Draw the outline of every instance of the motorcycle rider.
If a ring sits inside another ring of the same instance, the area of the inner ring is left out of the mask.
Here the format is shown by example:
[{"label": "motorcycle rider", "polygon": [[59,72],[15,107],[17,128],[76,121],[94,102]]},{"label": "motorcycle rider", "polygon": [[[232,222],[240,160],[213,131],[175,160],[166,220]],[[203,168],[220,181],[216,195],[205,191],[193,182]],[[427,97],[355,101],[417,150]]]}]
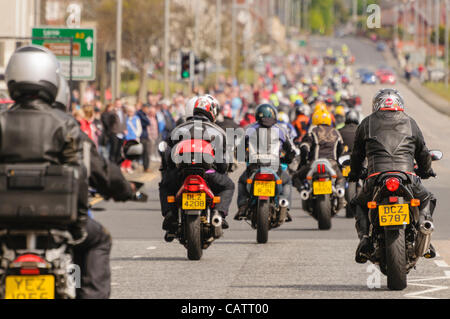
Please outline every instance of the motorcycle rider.
[{"label": "motorcycle rider", "polygon": [[297,132],[297,136],[296,141],[301,141],[302,137],[306,135],[308,131],[308,127],[310,119],[307,113],[307,109],[306,105],[301,103],[301,104],[296,101],[296,107],[295,111],[296,113],[296,117],[293,123],[292,123]]},{"label": "motorcycle rider", "polygon": [[[72,235],[77,241],[82,241],[85,237],[89,237],[90,228],[85,226],[88,222],[88,185],[86,168],[82,160],[83,153],[80,129],[75,119],[62,113],[58,115],[52,107],[60,84],[59,74],[61,66],[53,53],[41,46],[29,45],[17,49],[10,58],[5,74],[5,77],[10,95],[15,103],[10,109],[0,114],[0,130],[2,138],[0,149],[0,163],[47,163],[55,165],[68,165],[73,167],[77,170],[80,177],[79,181],[78,214],[77,222],[68,228]],[[109,297],[109,291],[103,291],[98,294],[93,294],[94,298]],[[90,264],[96,270],[100,270],[97,263]]]},{"label": "motorcycle rider", "polygon": [[[370,177],[374,174],[387,171],[397,171],[414,172],[414,160],[417,164],[416,175],[410,176],[413,195],[420,200],[419,213],[419,222],[426,220],[432,221],[432,216],[436,203],[435,197],[421,184],[421,180],[436,176],[431,167],[432,160],[426,145],[421,131],[416,122],[404,112],[404,100],[398,91],[394,89],[382,89],[376,93],[372,101],[373,113],[362,121],[356,132],[354,147],[351,157],[351,171],[349,175],[349,181],[356,182],[361,176],[363,169],[363,163],[366,157],[368,161],[368,177],[364,183],[363,189],[352,202],[356,209],[356,229],[360,242],[356,251],[355,262],[360,263],[365,263],[374,248],[369,239],[369,223],[367,202],[371,200],[375,179]],[[430,245],[430,256],[435,257],[434,248]]]},{"label": "motorcycle rider", "polygon": [[344,145],[344,153],[346,153],[351,154],[353,147],[357,128],[359,124],[359,116],[358,112],[354,110],[351,110],[346,113],[345,118],[345,124],[341,129],[340,127],[339,131],[343,139]]},{"label": "motorcycle rider", "polygon": [[[287,170],[283,168],[284,164],[290,164],[295,156],[295,148],[286,130],[277,123],[277,111],[275,107],[269,104],[260,104],[256,110],[256,118],[257,122],[249,126],[245,133],[245,138],[243,139],[244,147],[239,147],[246,150],[249,150],[249,142],[255,134],[258,141],[258,145],[262,145],[258,138],[261,138],[261,128],[269,129],[274,128],[276,131],[280,143],[279,150],[280,154],[284,154],[284,156],[280,155],[281,159],[280,166],[277,173],[282,180],[282,191],[279,197],[286,198],[290,204],[291,190],[291,179]],[[237,201],[238,207],[238,211],[234,218],[236,220],[244,219],[248,206],[248,202],[250,195],[247,190],[247,186],[246,181],[258,167],[257,164],[251,163],[247,163],[247,168],[240,177],[238,183],[238,197]],[[248,160],[248,152],[246,151],[246,160]],[[292,220],[288,214],[288,221]],[[269,149],[272,145],[268,145]]]},{"label": "motorcycle rider", "polygon": [[[183,182],[179,176],[180,172],[177,168],[171,156],[171,151],[183,138],[189,132],[189,138],[199,134],[203,140],[211,142],[216,140],[222,143],[222,150],[216,149],[216,159],[218,159],[218,152],[223,151],[223,161],[214,163],[215,170],[205,172],[205,180],[213,192],[215,194],[221,198],[220,204],[216,204],[215,210],[219,212],[222,217],[222,228],[226,230],[229,226],[225,219],[227,215],[234,191],[234,184],[227,174],[229,167],[233,162],[232,154],[228,154],[226,142],[226,133],[215,123],[218,113],[219,104],[216,99],[210,96],[201,96],[196,100],[193,112],[193,117],[183,124],[175,128],[170,136],[166,139],[167,147],[163,154],[163,164],[161,168],[162,179],[159,185],[159,190],[162,213],[164,218],[163,225],[163,230],[167,230],[166,239],[168,234],[175,234],[177,225],[177,214],[176,207],[172,204],[167,203],[167,196],[175,195]],[[193,132],[198,130],[201,134]]]},{"label": "motorcycle rider", "polygon": [[[337,161],[343,151],[344,147],[342,137],[338,131],[332,127],[332,120],[330,112],[318,109],[312,116],[312,126],[306,136],[304,137],[300,146],[301,154],[300,169],[294,174],[293,179],[294,185],[300,192],[304,186],[304,182],[310,169],[310,165],[316,160],[320,158],[328,159],[336,173],[337,177],[336,182],[336,188],[344,188],[345,184],[345,180],[340,169]],[[339,209],[345,206],[345,200],[342,196],[339,200]]]}]

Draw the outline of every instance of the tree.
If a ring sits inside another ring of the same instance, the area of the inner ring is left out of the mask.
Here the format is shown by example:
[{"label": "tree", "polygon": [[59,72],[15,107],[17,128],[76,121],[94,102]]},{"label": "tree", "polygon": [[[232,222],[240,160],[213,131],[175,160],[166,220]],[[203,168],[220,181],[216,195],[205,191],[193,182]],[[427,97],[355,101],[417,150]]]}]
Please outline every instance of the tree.
[{"label": "tree", "polygon": [[[147,91],[147,71],[152,58],[150,47],[163,39],[164,26],[163,22],[164,16],[164,1],[158,0],[123,0],[122,38],[123,57],[131,61],[136,67],[139,73],[139,91],[138,95],[139,99],[144,101]],[[104,0],[98,5],[96,15],[99,28],[99,37],[109,43],[115,43],[116,17],[116,0]]]}]

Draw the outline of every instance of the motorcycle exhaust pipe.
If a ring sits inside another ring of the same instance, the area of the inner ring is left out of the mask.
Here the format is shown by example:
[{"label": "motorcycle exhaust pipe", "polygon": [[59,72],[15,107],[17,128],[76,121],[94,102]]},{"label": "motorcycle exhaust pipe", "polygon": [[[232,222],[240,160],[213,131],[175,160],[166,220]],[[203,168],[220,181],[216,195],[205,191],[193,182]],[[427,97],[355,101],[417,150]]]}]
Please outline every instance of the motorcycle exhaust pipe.
[{"label": "motorcycle exhaust pipe", "polygon": [[343,198],[345,195],[345,189],[343,188],[337,188],[336,193],[338,197],[339,198]]},{"label": "motorcycle exhaust pipe", "polygon": [[434,230],[434,225],[431,221],[425,220],[420,224],[419,228],[419,232],[417,236],[415,253],[417,257],[423,257],[429,249],[429,247],[431,240],[431,235]]},{"label": "motorcycle exhaust pipe", "polygon": [[217,213],[216,212],[212,218],[211,223],[214,227],[221,227],[222,225],[222,216],[221,218],[220,214]]},{"label": "motorcycle exhaust pipe", "polygon": [[286,199],[280,199],[279,202],[280,207],[283,208],[287,208],[289,205],[289,201]]},{"label": "motorcycle exhaust pipe", "polygon": [[302,190],[300,193],[300,195],[301,199],[306,201],[307,200],[308,200],[310,196],[310,192],[306,190]]},{"label": "motorcycle exhaust pipe", "polygon": [[283,198],[279,200],[280,212],[278,223],[278,225],[280,225],[285,222],[285,221],[287,217],[287,210],[288,212],[289,201],[286,199]]}]

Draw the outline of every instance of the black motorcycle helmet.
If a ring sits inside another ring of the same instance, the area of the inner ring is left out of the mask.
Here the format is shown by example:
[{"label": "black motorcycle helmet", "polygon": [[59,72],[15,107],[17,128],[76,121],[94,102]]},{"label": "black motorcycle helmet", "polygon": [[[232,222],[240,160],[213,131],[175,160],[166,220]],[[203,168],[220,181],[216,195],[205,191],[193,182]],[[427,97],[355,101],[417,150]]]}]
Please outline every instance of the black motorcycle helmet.
[{"label": "black motorcycle helmet", "polygon": [[359,117],[360,119],[358,112],[354,110],[351,110],[346,113],[346,117],[345,124],[359,124]]},{"label": "black motorcycle helmet", "polygon": [[258,106],[255,112],[255,116],[256,120],[261,126],[266,127],[270,127],[277,123],[277,111],[275,107],[269,104],[265,103]]}]

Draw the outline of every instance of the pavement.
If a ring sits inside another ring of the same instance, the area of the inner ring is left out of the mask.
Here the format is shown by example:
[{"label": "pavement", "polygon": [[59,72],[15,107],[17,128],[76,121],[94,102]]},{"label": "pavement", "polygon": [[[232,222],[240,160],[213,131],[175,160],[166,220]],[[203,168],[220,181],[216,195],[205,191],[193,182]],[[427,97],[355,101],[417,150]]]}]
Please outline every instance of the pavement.
[{"label": "pavement", "polygon": [[[302,210],[298,191],[293,191],[292,211],[293,221],[269,232],[269,242],[265,244],[256,244],[256,232],[244,222],[233,221],[232,217],[237,210],[235,193],[229,219],[230,228],[205,251],[200,261],[188,261],[185,248],[176,241],[169,243],[164,243],[158,191],[159,173],[155,172],[146,183],[145,190],[149,195],[148,203],[116,203],[102,201],[95,205],[94,217],[110,230],[114,239],[111,258],[112,276],[112,298],[178,298],[189,299],[206,298],[211,299],[246,298],[332,298],[341,299],[450,298],[450,216],[447,209],[450,205],[450,180],[446,178],[450,172],[450,144],[446,137],[450,135],[449,118],[418,98],[411,89],[400,82],[394,86],[402,92],[406,102],[407,113],[416,119],[423,132],[429,148],[442,150],[445,158],[433,165],[438,177],[423,183],[439,198],[434,218],[436,230],[431,240],[437,248],[439,256],[434,259],[421,259],[408,276],[408,287],[402,291],[389,291],[386,286],[386,278],[370,263],[362,265],[354,263],[354,254],[358,242],[353,219],[345,219],[343,210],[333,220],[332,230],[319,232],[316,221]],[[322,50],[330,44],[338,48],[345,40],[356,57],[355,71],[359,66],[377,66],[386,62],[381,54],[356,39],[312,38],[313,50]],[[381,85],[357,85],[362,98],[364,113],[368,115],[372,98]],[[241,168],[230,176],[236,182],[243,168]]]}]

